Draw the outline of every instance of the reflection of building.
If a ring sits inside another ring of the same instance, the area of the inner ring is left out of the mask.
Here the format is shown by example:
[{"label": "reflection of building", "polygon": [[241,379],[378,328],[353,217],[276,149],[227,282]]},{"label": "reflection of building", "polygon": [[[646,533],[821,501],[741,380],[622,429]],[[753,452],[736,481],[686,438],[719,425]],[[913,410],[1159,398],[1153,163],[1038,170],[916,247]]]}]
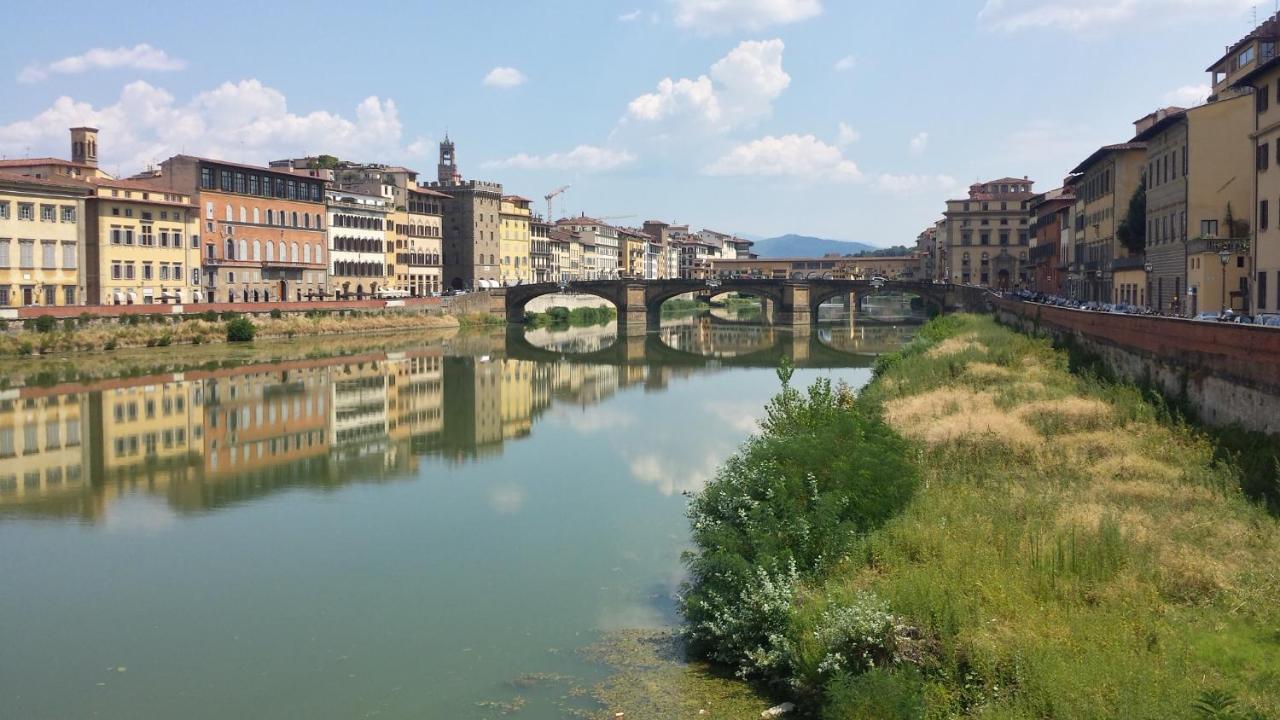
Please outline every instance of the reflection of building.
[{"label": "reflection of building", "polygon": [[390,377],[388,393],[388,431],[393,440],[419,438],[439,434],[443,428],[443,359],[441,355],[396,354],[389,357],[386,366]]},{"label": "reflection of building", "polygon": [[107,389],[93,395],[89,403],[89,418],[94,429],[92,463],[95,475],[104,478],[124,478],[144,471],[162,478],[167,483],[173,470],[182,472],[204,452],[203,382],[172,381]]},{"label": "reflection of building", "polygon": [[86,475],[82,418],[84,396],[80,394],[56,395],[23,398],[18,391],[6,391],[0,400],[0,505],[32,503],[54,497],[80,493]]},{"label": "reflection of building", "polygon": [[329,440],[329,414],[328,371],[324,368],[259,372],[210,379],[206,382],[205,475],[211,477],[242,473],[323,456],[327,453]]}]

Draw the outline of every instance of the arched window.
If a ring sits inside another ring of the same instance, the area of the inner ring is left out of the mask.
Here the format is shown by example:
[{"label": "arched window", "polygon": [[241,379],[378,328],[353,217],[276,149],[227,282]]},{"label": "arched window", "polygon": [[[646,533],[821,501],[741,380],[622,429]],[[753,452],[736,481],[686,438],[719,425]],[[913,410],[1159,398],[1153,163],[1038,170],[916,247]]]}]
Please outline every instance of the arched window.
[{"label": "arched window", "polygon": [[253,242],[253,259],[256,261],[261,261],[262,258],[261,253],[261,245],[260,241],[255,239]]},{"label": "arched window", "polygon": [[299,218],[298,213],[295,211],[291,213],[292,227],[299,227]]},{"label": "arched window", "polygon": [[246,240],[240,239],[237,250],[239,259],[248,259],[247,244]]},{"label": "arched window", "polygon": [[255,224],[261,224],[260,209],[256,207],[252,209],[253,223]]},{"label": "arched window", "polygon": [[225,259],[230,260],[236,259],[235,250],[235,244],[233,240],[227,240],[225,243]]},{"label": "arched window", "polygon": [[315,216],[315,225],[316,229],[322,229],[322,224],[321,216],[318,212]]},{"label": "arched window", "polygon": [[274,253],[274,243],[271,241],[267,241],[266,246],[266,259],[268,262],[272,262],[275,260]]},{"label": "arched window", "polygon": [[297,243],[294,241],[291,245],[291,254],[290,261],[294,263],[299,262],[299,248]]},{"label": "arched window", "polygon": [[225,222],[233,222],[233,207],[228,203],[225,207]]},{"label": "arched window", "polygon": [[304,215],[304,227],[308,229],[311,227],[311,217],[309,213]]},{"label": "arched window", "polygon": [[244,206],[240,206],[239,211],[239,221],[242,223],[246,223],[248,220],[247,210]]},{"label": "arched window", "polygon": [[266,224],[270,225],[274,224],[274,215],[273,210],[267,208],[266,213]]},{"label": "arched window", "polygon": [[324,257],[324,251],[323,246],[317,245],[315,249],[315,262],[319,264],[324,262],[323,255]]},{"label": "arched window", "polygon": [[311,244],[303,244],[303,255],[304,263],[311,264]]}]

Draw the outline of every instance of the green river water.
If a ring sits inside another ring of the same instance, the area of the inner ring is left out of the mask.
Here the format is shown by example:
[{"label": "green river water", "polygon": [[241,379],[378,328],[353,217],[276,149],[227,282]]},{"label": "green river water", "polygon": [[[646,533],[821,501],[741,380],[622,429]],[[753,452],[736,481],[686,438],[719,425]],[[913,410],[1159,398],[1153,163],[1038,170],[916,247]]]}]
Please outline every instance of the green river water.
[{"label": "green river water", "polygon": [[859,387],[869,379],[873,355],[898,348],[915,327],[836,322],[801,335],[705,315],[669,320],[658,333],[618,341],[613,327],[468,334],[401,348],[281,361],[248,357],[238,366],[18,388],[0,391],[0,718],[275,718],[558,718],[603,710],[589,690],[614,671],[583,649],[620,631],[673,628],[687,534],[684,491],[696,491],[751,432],[778,383],[773,369],[784,355],[795,359],[798,384],[824,375]]}]

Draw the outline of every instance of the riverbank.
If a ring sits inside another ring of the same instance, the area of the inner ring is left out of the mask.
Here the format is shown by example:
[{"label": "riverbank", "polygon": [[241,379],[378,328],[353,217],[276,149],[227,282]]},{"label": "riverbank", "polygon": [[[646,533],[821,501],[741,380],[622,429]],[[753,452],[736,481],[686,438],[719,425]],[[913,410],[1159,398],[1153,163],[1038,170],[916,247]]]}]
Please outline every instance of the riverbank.
[{"label": "riverbank", "polygon": [[1240,469],[1218,457],[1208,437],[1132,386],[1072,373],[1065,353],[977,316],[952,316],[931,323],[909,347],[879,363],[876,379],[859,397],[820,385],[805,395],[788,386],[772,405],[762,430],[694,501],[689,510],[699,554],[690,561],[693,584],[683,603],[694,648],[742,675],[786,691],[815,716],[834,718],[1004,717],[1276,717],[1280,704],[1274,668],[1280,667],[1280,525],[1240,492]]},{"label": "riverbank", "polygon": [[[172,345],[200,345],[228,342],[227,324],[243,316],[236,313],[207,314],[176,319],[168,316],[126,316],[118,322],[86,321],[70,318],[59,321],[32,322],[30,327],[17,332],[0,334],[0,357],[79,353],[135,348],[166,347]],[[402,311],[335,311],[287,315],[282,313],[248,318],[255,328],[254,339],[276,339],[302,337],[454,329],[464,326],[489,324],[489,316],[454,316]]]}]

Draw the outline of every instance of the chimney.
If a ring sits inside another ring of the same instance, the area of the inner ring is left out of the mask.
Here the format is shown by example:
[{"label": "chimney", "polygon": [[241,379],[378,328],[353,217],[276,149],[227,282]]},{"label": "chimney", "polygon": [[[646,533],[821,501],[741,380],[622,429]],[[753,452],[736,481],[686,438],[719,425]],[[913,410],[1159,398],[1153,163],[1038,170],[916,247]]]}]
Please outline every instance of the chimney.
[{"label": "chimney", "polygon": [[70,128],[71,138],[71,158],[72,162],[97,168],[98,163],[97,146],[97,129],[89,127]]}]

